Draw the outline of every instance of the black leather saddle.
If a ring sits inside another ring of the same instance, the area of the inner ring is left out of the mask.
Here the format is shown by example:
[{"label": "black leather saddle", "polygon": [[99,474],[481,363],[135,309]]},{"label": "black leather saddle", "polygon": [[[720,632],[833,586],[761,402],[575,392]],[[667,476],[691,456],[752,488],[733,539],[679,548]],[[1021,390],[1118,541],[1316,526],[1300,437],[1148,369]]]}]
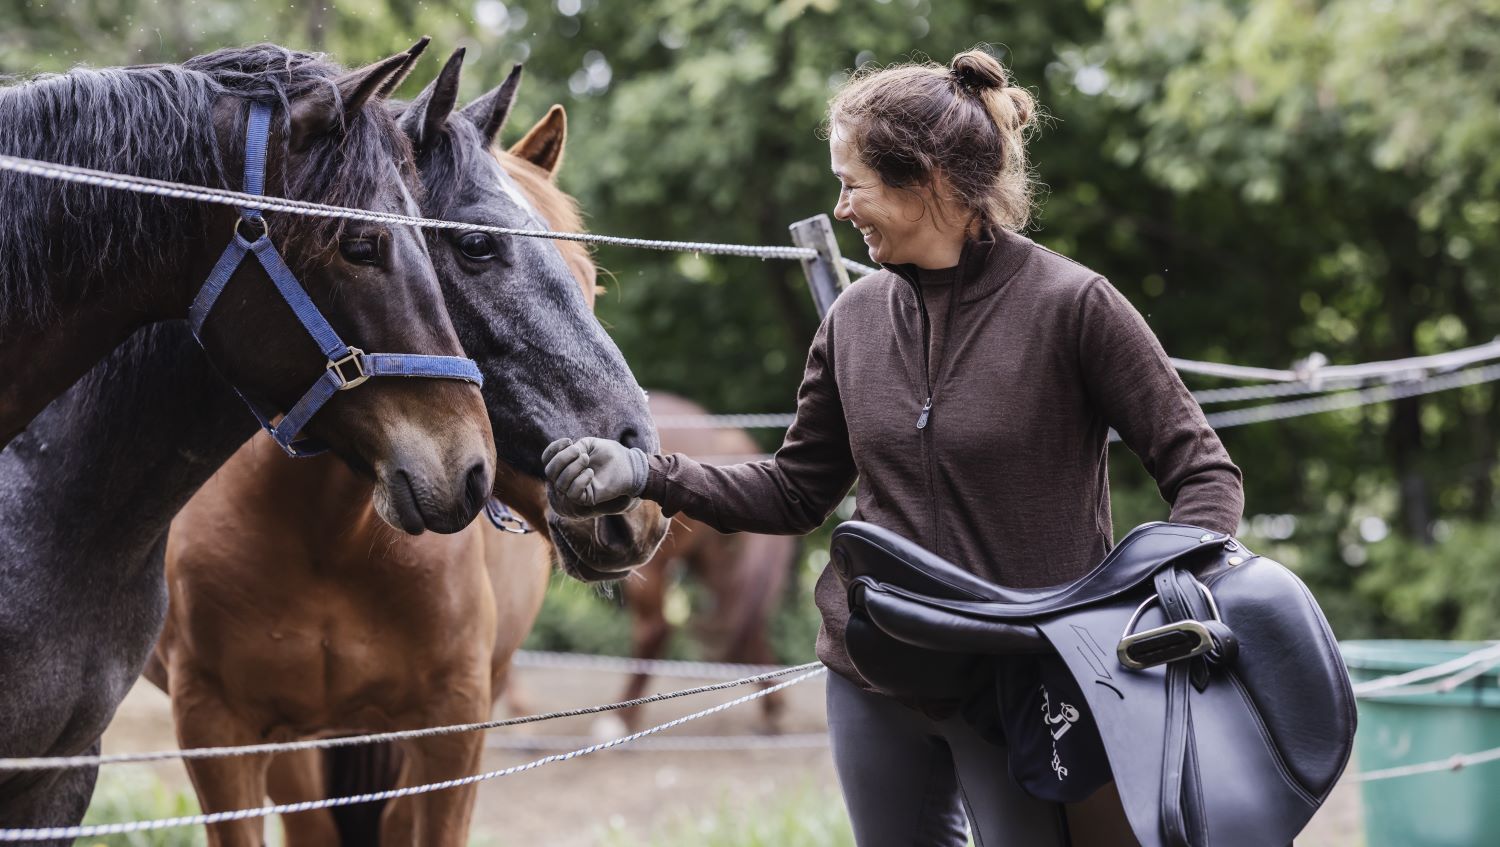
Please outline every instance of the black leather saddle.
[{"label": "black leather saddle", "polygon": [[864,522],[845,522],[834,531],[831,558],[849,593],[851,619],[845,634],[850,659],[871,684],[901,696],[943,698],[972,695],[976,669],[1000,655],[1056,651],[1076,681],[1095,720],[1133,832],[1143,847],[1273,847],[1290,844],[1326,798],[1349,758],[1357,717],[1349,677],[1325,618],[1305,585],[1284,566],[1249,551],[1229,536],[1182,524],[1150,523],[1131,531],[1097,568],[1073,583],[1041,590],[1013,590],[992,584],[888,531]]}]

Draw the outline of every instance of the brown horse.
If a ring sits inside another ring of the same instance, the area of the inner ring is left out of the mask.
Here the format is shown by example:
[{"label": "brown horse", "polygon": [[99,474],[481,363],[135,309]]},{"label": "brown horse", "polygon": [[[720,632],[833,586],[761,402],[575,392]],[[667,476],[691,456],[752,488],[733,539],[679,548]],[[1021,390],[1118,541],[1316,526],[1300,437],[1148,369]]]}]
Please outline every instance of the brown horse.
[{"label": "brown horse", "polygon": [[[632,619],[632,656],[646,660],[660,657],[673,633],[665,611],[667,593],[679,563],[708,593],[712,606],[699,614],[705,640],[717,646],[722,661],[763,664],[777,661],[769,640],[768,625],[796,559],[797,543],[794,537],[722,533],[680,514],[674,519],[671,533],[649,562],[620,584]],[[665,450],[714,461],[746,460],[763,452],[743,429],[657,426]],[[648,404],[655,420],[707,414],[703,408],[683,398],[653,390]],[[783,704],[779,691],[762,699],[763,713],[769,729],[775,729]],[[641,673],[629,678],[622,700],[642,696],[650,675]],[[636,708],[618,713],[626,728],[637,729],[641,718]]]},{"label": "brown horse", "polygon": [[[659,508],[647,504],[615,520],[570,521],[550,513],[534,457],[525,468],[502,448],[494,493],[542,533],[522,539],[493,529],[482,519],[454,536],[403,536],[382,525],[371,513],[369,485],[335,460],[292,463],[255,442],[245,445],[176,517],[166,552],[171,607],[149,676],[171,694],[179,739],[184,746],[227,745],[483,721],[505,680],[511,655],[531,628],[547,584],[551,555],[543,537],[559,543],[557,559],[580,579],[613,578],[648,558],[666,532]],[[419,150],[418,162],[428,189],[424,212],[489,223],[479,209],[452,196],[483,176],[472,171],[486,160],[504,171],[495,178],[506,190],[489,204],[519,203],[556,229],[582,229],[573,202],[552,183],[565,140],[565,113],[556,106],[507,154],[488,148],[515,94],[516,73],[503,87],[449,118],[457,83],[457,60],[407,110],[403,122]],[[206,812],[257,806],[267,794],[280,803],[322,797],[343,780],[337,759],[299,754],[191,760],[188,768]],[[375,843],[461,846],[466,840],[475,787],[412,796],[388,806],[376,832],[353,833],[359,817],[338,819],[324,811],[287,817],[288,844]],[[500,268],[526,268],[518,246],[498,245],[461,233],[446,238],[468,264],[439,270],[440,277],[469,273],[466,295],[511,307],[544,291],[547,282]],[[394,784],[361,785],[365,790],[445,780],[476,772],[483,736],[474,733],[407,741],[383,761],[398,768]],[[554,267],[593,303],[595,269],[584,247],[555,241],[562,260]],[[208,835],[212,845],[260,845],[263,827],[259,819],[212,825]],[[590,402],[589,393],[573,383],[525,414],[576,417],[571,406]],[[498,437],[514,436],[515,408],[496,409],[504,393],[487,394]],[[539,455],[548,422],[522,421],[537,432],[522,452]],[[584,377],[612,382],[597,392],[620,391],[619,375],[583,368]],[[622,429],[654,448],[654,432],[633,432],[627,419]],[[507,262],[484,265],[483,259],[508,248]],[[602,421],[592,428],[621,433],[623,424]],[[522,394],[534,388],[513,380],[505,389]],[[504,291],[487,290],[491,266]],[[494,360],[476,354],[482,368]]]}]

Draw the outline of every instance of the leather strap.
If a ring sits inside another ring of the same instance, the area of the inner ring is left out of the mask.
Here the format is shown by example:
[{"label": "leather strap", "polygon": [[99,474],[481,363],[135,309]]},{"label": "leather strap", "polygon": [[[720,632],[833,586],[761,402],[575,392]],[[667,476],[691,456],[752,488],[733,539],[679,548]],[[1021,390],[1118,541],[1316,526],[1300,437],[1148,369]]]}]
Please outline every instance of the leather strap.
[{"label": "leather strap", "polygon": [[[1191,726],[1190,683],[1201,691],[1208,683],[1208,660],[1201,655],[1188,660],[1169,663],[1166,668],[1166,698],[1164,747],[1162,764],[1161,821],[1166,844],[1170,847],[1201,847],[1207,843],[1200,816],[1188,814],[1189,796],[1197,796],[1196,784],[1199,775],[1191,747]],[[1192,574],[1175,566],[1159,571],[1153,579],[1158,598],[1168,623],[1175,623],[1185,620],[1212,621],[1214,617]]]},{"label": "leather strap", "polygon": [[[259,234],[252,240],[245,239],[237,225],[230,241],[193,301],[187,317],[194,336],[201,342],[201,329],[226,286],[247,255],[253,255],[328,362],[327,369],[278,422],[272,423],[278,412],[273,406],[238,392],[269,435],[291,456],[300,457],[324,453],[328,448],[315,440],[298,438],[312,417],[339,391],[354,388],[372,376],[394,376],[457,379],[483,386],[483,376],[474,362],[464,357],[382,353],[368,354],[345,343],[316,306],[273,245],[259,209],[240,209],[241,223],[252,223]],[[259,195],[263,192],[271,105],[257,101],[251,104],[246,136],[244,192]]]}]

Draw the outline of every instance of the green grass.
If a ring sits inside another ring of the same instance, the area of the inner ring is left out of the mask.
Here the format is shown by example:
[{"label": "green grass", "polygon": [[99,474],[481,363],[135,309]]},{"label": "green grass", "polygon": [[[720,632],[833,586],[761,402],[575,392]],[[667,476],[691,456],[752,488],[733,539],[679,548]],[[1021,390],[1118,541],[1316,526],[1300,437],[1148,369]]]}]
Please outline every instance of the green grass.
[{"label": "green grass", "polygon": [[[174,789],[163,782],[148,768],[126,766],[102,769],[91,804],[83,820],[84,824],[100,824],[166,818],[197,814],[199,807],[192,792]],[[203,828],[199,826],[78,839],[74,847],[200,847],[206,843]]]},{"label": "green grass", "polygon": [[723,799],[714,811],[697,815],[685,814],[677,816],[655,829],[648,840],[640,840],[617,826],[604,831],[598,842],[603,847],[754,847],[853,847],[854,842],[842,801],[836,792],[821,787],[805,786],[779,795],[764,804],[748,807]]}]

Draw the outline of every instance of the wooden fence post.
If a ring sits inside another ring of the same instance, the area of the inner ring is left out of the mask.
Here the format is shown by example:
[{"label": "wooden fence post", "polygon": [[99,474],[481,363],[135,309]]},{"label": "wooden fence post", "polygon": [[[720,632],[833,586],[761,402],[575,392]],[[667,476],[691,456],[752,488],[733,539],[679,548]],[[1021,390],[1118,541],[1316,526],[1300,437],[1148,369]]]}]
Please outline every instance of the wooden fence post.
[{"label": "wooden fence post", "polygon": [[790,229],[793,241],[797,246],[811,248],[818,254],[814,257],[801,259],[802,264],[820,319],[825,317],[833,302],[850,282],[828,217],[825,213],[791,224]]}]

